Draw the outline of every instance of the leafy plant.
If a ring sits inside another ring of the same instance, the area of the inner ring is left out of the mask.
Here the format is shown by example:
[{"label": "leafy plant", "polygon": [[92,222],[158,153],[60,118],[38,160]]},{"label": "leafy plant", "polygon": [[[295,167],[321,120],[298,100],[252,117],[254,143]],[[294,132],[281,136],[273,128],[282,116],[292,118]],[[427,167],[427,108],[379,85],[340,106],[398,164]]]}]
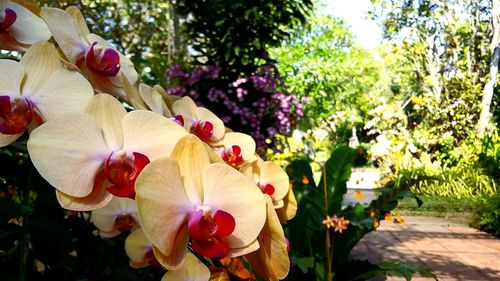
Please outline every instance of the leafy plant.
[{"label": "leafy plant", "polygon": [[496,194],[495,196],[487,196],[478,198],[478,199],[474,207],[474,211],[471,225],[484,231],[492,233],[495,235],[500,237],[500,194]]},{"label": "leafy plant", "polygon": [[[286,232],[291,244],[295,246],[291,249],[292,262],[297,266],[292,268],[292,272],[286,280],[364,280],[369,277],[390,273],[405,277],[409,281],[414,273],[419,272],[422,276],[435,277],[430,271],[422,267],[408,265],[401,262],[383,262],[376,264],[350,259],[349,254],[355,245],[368,233],[375,230],[374,224],[379,220],[383,220],[386,213],[394,209],[403,197],[415,197],[409,188],[422,178],[392,178],[387,181],[379,196],[367,206],[360,204],[343,206],[342,201],[347,191],[346,184],[351,175],[351,170],[357,155],[357,151],[346,146],[339,146],[333,150],[331,156],[324,164],[323,173],[319,185],[315,184],[311,167],[308,161],[302,159],[294,161],[288,166],[287,170],[297,198],[298,206],[297,217],[286,225]],[[417,198],[418,204],[423,203]]]}]

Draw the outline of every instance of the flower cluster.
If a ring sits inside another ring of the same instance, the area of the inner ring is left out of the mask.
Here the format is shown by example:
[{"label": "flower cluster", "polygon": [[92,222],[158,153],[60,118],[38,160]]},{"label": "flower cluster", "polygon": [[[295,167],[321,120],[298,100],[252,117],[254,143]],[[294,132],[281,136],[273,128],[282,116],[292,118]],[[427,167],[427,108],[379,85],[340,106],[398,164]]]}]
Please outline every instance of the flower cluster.
[{"label": "flower cluster", "polygon": [[[169,270],[161,280],[210,280],[211,272],[198,258],[216,264],[214,260],[241,257],[252,266],[255,273],[267,280],[285,279],[290,267],[287,242],[281,224],[295,216],[297,204],[286,173],[275,163],[262,160],[256,153],[256,143],[251,136],[228,129],[223,121],[211,111],[196,104],[191,98],[172,95],[159,86],[152,87],[141,83],[131,62],[99,36],[90,33],[83,16],[76,7],[65,9],[45,8],[35,13],[14,2],[0,1],[0,35],[11,40],[0,47],[9,50],[26,51],[20,62],[0,59],[0,146],[8,146],[26,131],[29,135],[27,146],[31,161],[42,177],[55,188],[58,201],[63,208],[76,211],[92,211],[91,218],[102,237],[113,237],[123,232],[131,232],[125,242],[125,249],[133,268],[155,266]],[[185,83],[195,85],[202,79],[217,79],[220,69],[211,67],[187,74],[179,68],[171,68],[168,75],[173,79],[185,79]],[[53,37],[61,52],[46,40]],[[124,102],[135,109],[129,112],[125,109]],[[268,82],[258,87],[271,87]],[[232,101],[227,106],[239,107]],[[241,98],[247,94],[240,90]]]},{"label": "flower cluster", "polygon": [[166,75],[169,86],[167,90],[169,94],[181,96],[189,96],[197,101],[198,106],[204,106],[216,112],[220,112],[222,120],[230,127],[238,127],[242,132],[250,134],[255,140],[258,147],[262,149],[259,153],[263,154],[268,147],[276,151],[280,145],[276,134],[289,134],[294,126],[303,115],[303,104],[293,95],[287,93],[282,80],[275,66],[268,64],[259,67],[251,77],[241,77],[233,81],[225,77],[220,76],[221,68],[214,66],[207,66],[203,68],[195,68],[190,72],[184,69],[178,64],[172,64],[166,71]]}]

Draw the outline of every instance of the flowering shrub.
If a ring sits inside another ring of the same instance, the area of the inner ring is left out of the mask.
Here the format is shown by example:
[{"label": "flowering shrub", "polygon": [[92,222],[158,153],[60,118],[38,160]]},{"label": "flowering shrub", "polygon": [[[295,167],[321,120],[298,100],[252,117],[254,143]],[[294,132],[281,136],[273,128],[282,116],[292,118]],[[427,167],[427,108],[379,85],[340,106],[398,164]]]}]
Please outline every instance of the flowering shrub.
[{"label": "flowering shrub", "polygon": [[[55,190],[58,202],[63,208],[76,212],[91,211],[90,219],[98,229],[101,237],[113,237],[130,232],[125,242],[125,250],[132,268],[157,267],[167,271],[161,280],[207,280],[233,274],[221,263],[225,259],[236,259],[252,266],[251,278],[258,275],[267,280],[280,280],[286,277],[290,268],[287,242],[281,225],[296,215],[296,202],[287,175],[277,164],[262,160],[256,153],[256,144],[252,136],[226,129],[231,120],[221,119],[211,111],[196,104],[191,98],[172,95],[159,86],[151,87],[140,82],[132,63],[98,35],[91,34],[80,11],[74,7],[66,9],[44,8],[34,13],[10,1],[1,1],[0,34],[8,33],[14,43],[2,47],[9,50],[26,51],[20,62],[4,59],[0,61],[0,147],[11,145],[27,131],[27,155],[38,172]],[[27,24],[23,30],[28,34],[43,29],[50,30],[59,50],[51,42],[39,41],[29,46],[24,34],[14,27]],[[19,280],[24,280],[29,246],[25,230],[30,212],[25,212],[19,223],[23,225],[23,241],[20,249],[21,265]],[[194,71],[185,82],[194,85],[202,78],[211,79],[217,78],[217,68]],[[271,91],[274,86],[258,74],[253,85],[263,91]],[[29,200],[31,183],[23,192]],[[283,123],[279,130],[289,130],[289,123]]]},{"label": "flowering shrub", "polygon": [[221,118],[228,127],[237,128],[241,131],[250,135],[254,138],[259,149],[259,154],[263,155],[268,147],[276,152],[281,149],[278,134],[287,135],[303,116],[303,100],[299,100],[295,95],[287,93],[282,80],[274,65],[268,64],[260,66],[251,77],[241,77],[234,81],[230,81],[220,76],[221,67],[209,66],[202,68],[195,68],[189,72],[177,64],[172,64],[166,71],[168,87],[167,92],[172,95],[183,96],[189,96],[195,100],[198,106],[203,106],[221,114]]}]

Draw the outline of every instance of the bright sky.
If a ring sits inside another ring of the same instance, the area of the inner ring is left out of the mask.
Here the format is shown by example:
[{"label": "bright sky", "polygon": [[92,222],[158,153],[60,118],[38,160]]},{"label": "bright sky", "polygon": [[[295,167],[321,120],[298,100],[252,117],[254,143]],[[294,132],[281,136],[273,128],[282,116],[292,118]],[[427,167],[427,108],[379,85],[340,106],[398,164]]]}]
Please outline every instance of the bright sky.
[{"label": "bright sky", "polygon": [[356,37],[358,44],[367,48],[371,48],[379,45],[382,39],[382,33],[380,27],[373,21],[368,19],[368,12],[371,6],[370,0],[323,0],[322,2],[326,4],[328,13],[344,19],[351,27],[351,33]]}]

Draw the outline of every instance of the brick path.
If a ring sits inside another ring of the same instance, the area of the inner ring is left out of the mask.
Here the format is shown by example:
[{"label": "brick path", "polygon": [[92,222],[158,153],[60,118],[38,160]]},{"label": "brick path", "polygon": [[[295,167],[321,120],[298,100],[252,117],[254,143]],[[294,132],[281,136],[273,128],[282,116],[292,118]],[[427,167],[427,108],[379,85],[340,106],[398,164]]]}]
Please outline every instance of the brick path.
[{"label": "brick path", "polygon": [[[352,257],[359,259],[366,259],[372,262],[383,260],[398,260],[425,265],[431,269],[440,281],[462,280],[467,281],[500,281],[500,239],[471,228],[462,223],[452,222],[448,219],[420,217],[405,217],[407,222],[406,227],[402,225],[384,221],[378,230],[365,236],[353,250]],[[401,277],[393,277],[389,276],[386,280],[400,281],[405,279]],[[434,280],[431,278],[416,277],[412,281]],[[381,278],[372,280],[385,280]]]}]

